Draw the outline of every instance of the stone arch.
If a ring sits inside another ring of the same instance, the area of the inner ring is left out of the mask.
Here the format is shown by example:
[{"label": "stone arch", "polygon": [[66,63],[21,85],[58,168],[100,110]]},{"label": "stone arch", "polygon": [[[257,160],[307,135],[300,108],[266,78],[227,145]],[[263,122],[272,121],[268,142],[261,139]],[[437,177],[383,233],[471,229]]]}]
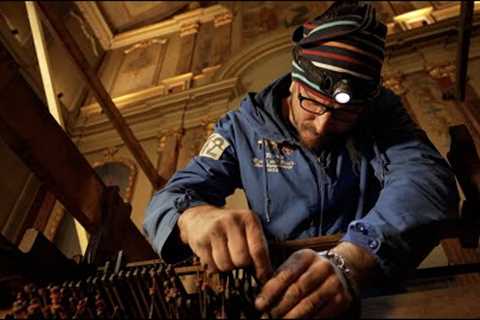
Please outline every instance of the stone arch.
[{"label": "stone arch", "polygon": [[130,202],[132,198],[138,170],[135,162],[129,159],[121,157],[117,157],[109,159],[95,162],[93,165],[95,171],[106,185],[109,186],[115,185],[119,187],[119,193],[125,202]]},{"label": "stone arch", "polygon": [[291,70],[291,51],[292,45],[291,36],[292,30],[288,29],[287,30],[276,33],[268,37],[262,38],[249,45],[236,54],[231,57],[226,64],[219,69],[215,77],[214,81],[221,81],[226,79],[237,78],[236,96],[240,96],[249,91],[257,91],[279,76]]}]

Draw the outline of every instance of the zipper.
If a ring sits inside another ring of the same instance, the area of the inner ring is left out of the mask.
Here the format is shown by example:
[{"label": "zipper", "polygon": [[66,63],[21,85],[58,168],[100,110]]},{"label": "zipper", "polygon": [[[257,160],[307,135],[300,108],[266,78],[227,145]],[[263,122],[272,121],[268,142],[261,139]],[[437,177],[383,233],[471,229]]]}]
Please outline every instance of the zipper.
[{"label": "zipper", "polygon": [[314,215],[313,219],[315,228],[315,235],[321,235],[323,227],[323,219],[325,204],[325,184],[323,180],[327,177],[325,166],[325,159],[320,159],[322,158],[316,156],[312,151],[301,148],[305,153],[310,161],[309,162],[310,168],[314,174],[314,179],[316,187],[316,194],[318,195],[319,205],[320,209],[318,214]]}]

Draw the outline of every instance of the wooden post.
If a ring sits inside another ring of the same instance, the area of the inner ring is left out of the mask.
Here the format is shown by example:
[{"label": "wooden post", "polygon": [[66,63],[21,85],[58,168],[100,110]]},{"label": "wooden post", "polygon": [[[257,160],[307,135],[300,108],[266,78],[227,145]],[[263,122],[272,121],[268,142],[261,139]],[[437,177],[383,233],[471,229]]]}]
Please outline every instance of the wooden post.
[{"label": "wooden post", "polygon": [[467,78],[467,72],[470,41],[472,25],[472,20],[474,8],[474,1],[461,1],[461,10],[460,17],[459,26],[458,30],[459,40],[457,48],[457,61],[455,91],[455,95],[456,99],[460,101],[464,101],[465,97],[465,93]]},{"label": "wooden post", "polygon": [[51,75],[50,61],[47,50],[42,25],[39,18],[35,3],[31,1],[26,1],[25,3],[27,11],[35,49],[46,97],[49,110],[52,115],[64,129],[64,122],[59,104],[55,92]]},{"label": "wooden post", "polygon": [[[480,262],[480,254],[475,249],[463,248],[459,240],[457,239],[443,239],[441,243],[450,264],[456,265],[454,264],[473,263]],[[444,93],[451,91],[454,86],[453,80],[453,72],[455,71],[451,65],[446,65],[444,66],[440,66],[427,70],[429,74],[437,83]],[[468,97],[465,103],[456,100],[456,105],[463,114],[466,122],[473,136],[473,140],[477,140],[479,136],[474,124],[477,123],[477,119],[468,116],[471,106],[468,105]],[[479,283],[480,279],[480,276],[476,274],[471,274],[469,275],[461,275],[455,276],[455,281],[459,284]],[[449,158],[450,161],[454,160],[458,163],[461,159],[458,158],[458,155],[453,159],[451,152]],[[451,150],[457,149],[461,146],[451,145]],[[465,192],[464,185],[462,185],[462,191]],[[457,168],[461,168],[461,165],[456,164]],[[469,159],[463,159],[465,161]],[[460,177],[459,180],[463,178]]]},{"label": "wooden post", "polygon": [[112,99],[93,69],[83,55],[79,47],[56,12],[52,7],[53,3],[40,1],[38,5],[57,34],[59,39],[63,44],[78,68],[78,71],[92,91],[102,109],[110,120],[130,151],[133,155],[155,189],[160,185],[164,183],[162,178],[157,173],[152,163],[115,105]]},{"label": "wooden post", "polygon": [[95,175],[89,164],[60,126],[51,115],[40,99],[36,95],[22,76],[18,67],[4,47],[0,45],[0,109],[0,136],[19,157],[57,197],[72,215],[74,215],[89,232],[93,232],[100,223],[101,217],[101,199],[104,185]]}]

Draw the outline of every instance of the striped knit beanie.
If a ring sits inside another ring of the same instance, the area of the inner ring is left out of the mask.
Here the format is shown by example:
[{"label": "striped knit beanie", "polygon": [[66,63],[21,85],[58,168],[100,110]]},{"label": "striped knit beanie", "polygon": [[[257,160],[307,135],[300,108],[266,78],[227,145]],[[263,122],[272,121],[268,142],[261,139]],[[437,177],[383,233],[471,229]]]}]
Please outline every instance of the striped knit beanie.
[{"label": "striped knit beanie", "polygon": [[352,103],[363,101],[378,92],[381,76],[381,72],[384,56],[385,39],[387,30],[384,24],[376,20],[374,8],[369,4],[358,5],[358,1],[336,1],[327,11],[314,19],[306,22],[295,30],[292,38],[295,44],[293,51],[293,64],[292,78],[303,83],[321,94],[332,97],[332,88],[339,79],[347,79],[352,88]]}]

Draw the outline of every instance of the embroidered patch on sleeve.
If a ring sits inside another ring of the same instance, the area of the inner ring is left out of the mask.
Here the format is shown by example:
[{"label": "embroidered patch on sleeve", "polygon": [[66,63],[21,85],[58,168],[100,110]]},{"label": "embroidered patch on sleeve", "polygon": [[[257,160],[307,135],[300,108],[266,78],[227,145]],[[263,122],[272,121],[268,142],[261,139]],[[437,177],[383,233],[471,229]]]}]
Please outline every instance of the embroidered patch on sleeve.
[{"label": "embroidered patch on sleeve", "polygon": [[225,150],[230,144],[224,137],[217,133],[214,133],[210,135],[200,151],[199,156],[203,156],[211,158],[215,160],[221,159],[220,158]]}]

